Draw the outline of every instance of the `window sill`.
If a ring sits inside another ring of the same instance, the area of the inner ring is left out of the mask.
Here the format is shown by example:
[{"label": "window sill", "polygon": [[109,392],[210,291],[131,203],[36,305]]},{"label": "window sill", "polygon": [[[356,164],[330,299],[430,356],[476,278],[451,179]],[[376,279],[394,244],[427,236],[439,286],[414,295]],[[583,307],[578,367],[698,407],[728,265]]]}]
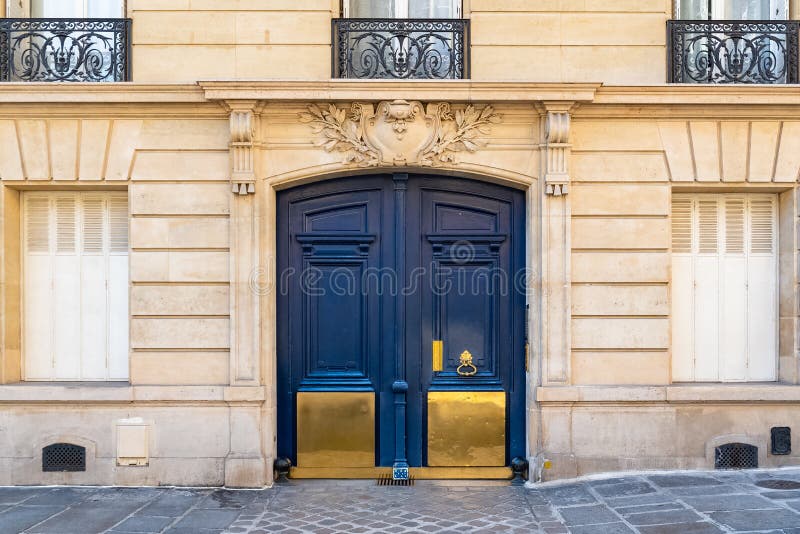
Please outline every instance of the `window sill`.
[{"label": "window sill", "polygon": [[0,386],[0,404],[29,403],[140,403],[163,402],[190,403],[259,403],[266,399],[266,388],[259,386],[232,387],[228,386],[133,386],[127,382],[20,382]]},{"label": "window sill", "polygon": [[609,403],[620,402],[643,403],[737,403],[741,402],[754,403],[791,403],[800,402],[800,385],[771,383],[681,384],[658,386],[550,386],[538,387],[536,393],[537,401],[543,403]]}]

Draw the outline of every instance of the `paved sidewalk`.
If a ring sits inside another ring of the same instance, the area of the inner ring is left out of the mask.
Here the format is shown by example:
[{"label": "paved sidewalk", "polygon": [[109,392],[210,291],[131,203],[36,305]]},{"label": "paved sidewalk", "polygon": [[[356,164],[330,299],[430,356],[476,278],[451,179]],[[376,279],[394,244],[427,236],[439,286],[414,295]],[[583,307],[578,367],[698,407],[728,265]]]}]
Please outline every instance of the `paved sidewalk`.
[{"label": "paved sidewalk", "polygon": [[216,489],[137,488],[0,488],[0,534],[20,533],[87,534],[104,532],[117,533],[219,534],[223,533],[310,532],[318,534],[384,532],[526,532],[590,534],[642,533],[647,534],[698,534],[728,532],[766,532],[776,534],[800,534],[800,469],[745,472],[683,473],[632,476],[526,489],[522,484],[467,482],[418,482],[414,487],[382,487],[371,481],[308,481],[283,483],[264,491],[239,491]]}]

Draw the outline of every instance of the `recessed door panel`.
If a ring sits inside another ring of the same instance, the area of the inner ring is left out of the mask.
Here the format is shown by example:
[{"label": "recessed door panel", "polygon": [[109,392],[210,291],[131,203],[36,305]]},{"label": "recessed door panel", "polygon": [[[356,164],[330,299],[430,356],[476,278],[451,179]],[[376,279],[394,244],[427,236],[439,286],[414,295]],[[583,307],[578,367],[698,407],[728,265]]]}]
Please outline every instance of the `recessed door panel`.
[{"label": "recessed door panel", "polygon": [[[458,205],[453,205],[438,199],[430,199],[435,203],[433,207],[435,211],[434,216],[434,224],[435,232],[439,233],[458,232],[495,232],[497,228],[498,220],[497,214],[490,211],[482,210],[472,206]],[[441,198],[441,194],[436,196]]]},{"label": "recessed door panel", "polygon": [[[308,316],[305,322],[305,338],[308,344],[306,351],[308,358],[307,364],[308,376],[324,377],[333,374],[363,377],[367,376],[368,339],[369,325],[367,314],[367,297],[358,293],[354,282],[360,280],[364,271],[364,264],[323,264],[308,262],[307,267],[318,270],[318,278],[309,284],[308,291],[305,297]],[[337,317],[348,317],[347,321],[336,320]]]},{"label": "recessed door panel", "polygon": [[[443,342],[447,356],[442,373],[454,374],[459,366],[461,350],[468,350],[473,358],[471,362],[476,368],[475,375],[495,375],[494,340],[495,329],[492,296],[486,293],[475,293],[469,290],[462,293],[459,289],[443,294],[438,300],[441,333],[439,337]],[[468,280],[476,273],[477,269],[466,266],[453,267],[453,273],[450,277],[452,281],[458,284],[461,280]]]},{"label": "recessed door panel", "polygon": [[[435,251],[432,272],[433,288],[431,295],[433,339],[442,341],[444,356],[442,370],[432,375],[432,383],[453,381],[460,383],[457,370],[461,363],[461,356],[465,350],[471,354],[471,364],[475,366],[470,383],[474,385],[477,377],[485,384],[501,385],[498,352],[499,309],[503,298],[503,292],[507,292],[506,276],[502,271],[496,257],[478,257],[473,247],[468,257],[462,259],[438,258]],[[444,246],[445,254],[459,254]]]}]

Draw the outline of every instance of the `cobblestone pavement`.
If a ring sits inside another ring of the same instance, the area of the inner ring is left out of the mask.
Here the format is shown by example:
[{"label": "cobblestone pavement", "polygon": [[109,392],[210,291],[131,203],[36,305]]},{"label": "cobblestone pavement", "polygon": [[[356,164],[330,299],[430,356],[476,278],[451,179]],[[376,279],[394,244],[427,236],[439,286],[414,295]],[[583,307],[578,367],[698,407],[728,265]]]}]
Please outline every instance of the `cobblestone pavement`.
[{"label": "cobblestone pavement", "polygon": [[372,481],[292,481],[264,491],[241,491],[218,489],[53,487],[0,488],[0,534],[22,533],[83,534],[104,533],[164,533],[179,534],[292,533],[311,532],[316,534],[386,532],[524,532],[594,534],[699,534],[729,532],[800,534],[800,468],[768,471],[652,474],[526,488],[519,483],[418,481],[414,487],[383,487]]}]

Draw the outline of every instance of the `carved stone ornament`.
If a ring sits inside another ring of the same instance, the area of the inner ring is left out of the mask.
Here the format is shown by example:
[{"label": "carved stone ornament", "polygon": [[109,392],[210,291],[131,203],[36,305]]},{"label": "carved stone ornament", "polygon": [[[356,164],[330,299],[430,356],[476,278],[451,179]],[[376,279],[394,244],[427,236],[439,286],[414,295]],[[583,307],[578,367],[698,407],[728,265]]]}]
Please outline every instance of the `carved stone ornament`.
[{"label": "carved stone ornament", "polygon": [[501,118],[489,104],[479,108],[472,105],[453,111],[449,103],[431,103],[424,105],[418,101],[393,100],[374,104],[354,102],[348,110],[339,108],[333,104],[321,105],[309,105],[306,112],[300,114],[301,122],[310,124],[313,132],[318,136],[315,144],[330,152],[338,151],[344,154],[344,163],[364,167],[391,166],[438,166],[457,163],[456,154],[463,151],[474,152],[487,145],[492,125],[500,122]]},{"label": "carved stone ornament", "polygon": [[545,181],[546,187],[545,191],[547,195],[559,196],[568,194],[570,180],[568,166],[571,145],[569,144],[570,124],[570,113],[560,111],[558,112],[548,112],[545,118],[545,134],[544,138],[545,148]]},{"label": "carved stone ornament", "polygon": [[232,172],[231,177],[232,191],[240,195],[245,195],[255,193],[254,141],[255,137],[255,119],[253,111],[249,109],[233,109],[230,115],[230,125],[231,139],[230,148]]}]

